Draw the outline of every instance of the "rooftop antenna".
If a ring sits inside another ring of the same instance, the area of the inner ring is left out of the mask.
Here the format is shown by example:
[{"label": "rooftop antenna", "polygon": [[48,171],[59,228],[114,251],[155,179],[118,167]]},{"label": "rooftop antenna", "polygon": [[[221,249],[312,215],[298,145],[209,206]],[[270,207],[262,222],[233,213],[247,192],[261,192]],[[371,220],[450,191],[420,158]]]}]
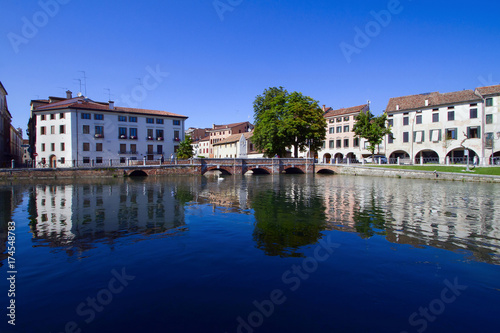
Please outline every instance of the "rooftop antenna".
[{"label": "rooftop antenna", "polygon": [[108,101],[111,101],[111,90],[108,88],[104,88],[104,90],[108,91]]},{"label": "rooftop antenna", "polygon": [[80,86],[79,91],[81,94],[82,90],[82,80],[80,79],[73,79],[79,81],[79,88]]},{"label": "rooftop antenna", "polygon": [[78,71],[82,73],[83,73],[84,82],[85,92],[85,97],[87,97],[87,81],[86,72],[84,71]]}]

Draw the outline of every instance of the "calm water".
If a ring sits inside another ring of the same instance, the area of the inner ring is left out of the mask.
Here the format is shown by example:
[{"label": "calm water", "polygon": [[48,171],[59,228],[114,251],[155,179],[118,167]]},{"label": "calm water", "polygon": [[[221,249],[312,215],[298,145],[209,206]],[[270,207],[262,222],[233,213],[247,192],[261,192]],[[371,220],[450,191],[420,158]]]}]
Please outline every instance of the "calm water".
[{"label": "calm water", "polygon": [[[1,332],[399,332],[499,332],[500,301],[500,185],[340,176],[289,176],[228,177],[223,181],[208,177],[178,177],[140,180],[126,179],[84,181],[57,181],[0,186],[0,280]],[[7,225],[10,220],[16,222],[16,327],[8,325],[4,310],[8,305]]]}]

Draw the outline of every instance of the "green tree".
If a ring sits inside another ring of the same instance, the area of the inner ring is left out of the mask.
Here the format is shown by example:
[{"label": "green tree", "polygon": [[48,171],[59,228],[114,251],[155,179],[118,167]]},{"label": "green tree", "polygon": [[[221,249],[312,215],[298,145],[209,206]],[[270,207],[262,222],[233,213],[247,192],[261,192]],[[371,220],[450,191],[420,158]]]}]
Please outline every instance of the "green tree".
[{"label": "green tree", "polygon": [[180,159],[188,159],[192,157],[193,157],[192,140],[190,136],[186,135],[185,139],[179,144],[179,148],[177,152],[177,157]]},{"label": "green tree", "polygon": [[381,144],[384,136],[392,133],[391,128],[386,127],[386,122],[387,116],[385,113],[380,116],[376,117],[369,110],[365,112],[363,111],[355,118],[356,122],[353,128],[353,132],[355,133],[356,137],[365,139],[369,142],[369,146],[366,148],[372,153],[372,157],[373,156],[377,147]]},{"label": "green tree", "polygon": [[277,155],[284,156],[288,148],[294,146],[294,156],[298,157],[299,148],[303,152],[306,148],[310,147],[312,151],[316,151],[321,147],[326,136],[326,129],[327,125],[321,108],[319,107],[318,102],[309,97],[297,92],[290,93],[282,87],[274,87],[265,90],[263,94],[256,97],[254,104],[254,114],[255,124],[254,133],[252,140],[258,150],[264,152],[265,156],[270,157]]}]

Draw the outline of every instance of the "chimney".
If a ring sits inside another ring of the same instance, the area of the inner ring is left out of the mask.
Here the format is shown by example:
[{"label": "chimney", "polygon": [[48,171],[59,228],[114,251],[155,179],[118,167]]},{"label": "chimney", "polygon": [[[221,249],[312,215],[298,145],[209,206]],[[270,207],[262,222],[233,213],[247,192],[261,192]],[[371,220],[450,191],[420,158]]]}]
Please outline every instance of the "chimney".
[{"label": "chimney", "polygon": [[69,90],[67,90],[66,93],[66,98],[68,99],[72,99],[72,92]]},{"label": "chimney", "polygon": [[425,101],[425,106],[429,106],[429,101],[427,98]]},{"label": "chimney", "polygon": [[326,105],[323,105],[323,110],[325,113],[326,109]]},{"label": "chimney", "polygon": [[110,110],[114,110],[114,101],[109,101],[109,108]]}]

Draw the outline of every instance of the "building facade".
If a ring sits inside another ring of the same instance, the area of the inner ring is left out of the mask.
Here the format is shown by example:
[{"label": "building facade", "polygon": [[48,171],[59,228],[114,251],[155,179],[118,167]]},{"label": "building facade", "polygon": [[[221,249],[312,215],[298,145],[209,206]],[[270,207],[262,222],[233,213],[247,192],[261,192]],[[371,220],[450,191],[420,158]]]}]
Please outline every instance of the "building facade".
[{"label": "building facade", "polygon": [[22,162],[23,166],[28,167],[32,167],[32,159],[30,153],[30,149],[29,140],[25,139],[24,138],[21,147],[23,155],[22,156]]},{"label": "building facade", "polygon": [[247,132],[243,133],[234,134],[223,140],[213,144],[214,158],[250,158],[254,156],[254,148],[251,139],[253,132]]},{"label": "building facade", "polygon": [[236,123],[227,125],[217,125],[213,124],[212,129],[209,130],[208,133],[210,137],[210,145],[209,158],[215,158],[214,144],[215,144],[235,134],[239,134],[252,131],[254,127],[251,123],[247,121],[247,122]]},{"label": "building facade", "polygon": [[500,103],[500,85],[456,92],[442,93],[437,92],[393,98],[390,99],[386,110],[388,118],[388,125],[392,127],[392,135],[387,136],[385,142],[387,156],[393,160],[397,158],[407,159],[411,163],[430,163],[449,164],[469,162],[484,165],[490,164],[492,156],[498,156],[500,148],[500,129],[498,116]]},{"label": "building facade", "polygon": [[9,167],[11,162],[10,144],[11,130],[11,115],[8,109],[7,102],[7,96],[8,94],[2,83],[0,81],[0,167]]},{"label": "building facade", "polygon": [[[362,161],[363,158],[371,155],[371,152],[366,149],[367,145],[367,140],[356,138],[353,128],[356,121],[355,117],[361,113],[369,110],[369,104],[363,105],[335,110],[323,106],[324,116],[327,121],[327,128],[326,139],[322,148],[318,153],[319,161],[323,163],[340,163]],[[384,154],[384,145],[380,145],[375,153],[378,154]]]},{"label": "building facade", "polygon": [[32,101],[32,115],[35,125],[34,135],[36,158],[35,162],[37,167],[64,167],[126,165],[131,160],[159,160],[163,156],[170,156],[176,152],[180,143],[184,138],[185,116],[163,111],[116,107],[113,102],[106,103],[96,102],[82,96],[71,98],[71,91],[66,99],[49,99],[49,102],[39,101]]}]

